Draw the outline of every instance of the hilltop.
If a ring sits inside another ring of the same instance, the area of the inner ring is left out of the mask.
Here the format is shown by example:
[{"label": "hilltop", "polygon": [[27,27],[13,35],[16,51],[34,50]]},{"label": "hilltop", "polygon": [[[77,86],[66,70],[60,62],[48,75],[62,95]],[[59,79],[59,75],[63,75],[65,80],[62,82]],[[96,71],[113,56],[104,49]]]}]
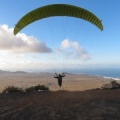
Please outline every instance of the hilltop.
[{"label": "hilltop", "polygon": [[76,91],[72,92],[68,91],[60,91],[50,92],[52,91],[45,92],[25,93],[1,94],[0,97],[0,120],[119,120],[120,116],[120,97],[119,92],[120,94],[120,89],[114,90],[108,90],[92,89],[94,90],[80,91]]}]

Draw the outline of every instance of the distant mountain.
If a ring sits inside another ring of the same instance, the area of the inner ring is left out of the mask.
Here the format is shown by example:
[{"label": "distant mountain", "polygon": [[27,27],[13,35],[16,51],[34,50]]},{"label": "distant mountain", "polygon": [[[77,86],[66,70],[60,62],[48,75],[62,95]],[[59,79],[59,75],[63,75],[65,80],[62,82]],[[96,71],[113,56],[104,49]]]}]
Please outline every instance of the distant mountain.
[{"label": "distant mountain", "polygon": [[9,73],[28,73],[24,71],[17,71],[13,72],[9,71],[0,70],[0,74]]},{"label": "distant mountain", "polygon": [[16,72],[12,72],[15,73],[28,73],[24,71],[14,71]]},{"label": "distant mountain", "polygon": [[0,70],[0,73],[9,73],[11,72],[7,71]]},{"label": "distant mountain", "polygon": [[[14,74],[15,73],[20,74],[31,73],[42,74],[42,75],[46,74],[49,75],[54,74],[56,73],[46,72],[31,72],[19,71],[8,71],[0,70],[0,74]],[[72,76],[72,73],[64,72],[64,74],[71,74]],[[59,74],[59,73],[58,72],[58,74]],[[62,74],[62,73],[61,72],[61,74]]]}]

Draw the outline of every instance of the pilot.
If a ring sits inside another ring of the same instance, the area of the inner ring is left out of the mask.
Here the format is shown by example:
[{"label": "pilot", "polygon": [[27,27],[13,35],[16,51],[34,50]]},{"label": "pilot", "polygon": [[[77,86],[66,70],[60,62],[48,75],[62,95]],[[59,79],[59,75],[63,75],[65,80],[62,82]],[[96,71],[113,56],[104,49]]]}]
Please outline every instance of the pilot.
[{"label": "pilot", "polygon": [[55,78],[59,79],[58,80],[58,84],[61,88],[62,84],[62,78],[66,76],[65,75],[64,73],[60,74],[55,73],[54,79]]}]

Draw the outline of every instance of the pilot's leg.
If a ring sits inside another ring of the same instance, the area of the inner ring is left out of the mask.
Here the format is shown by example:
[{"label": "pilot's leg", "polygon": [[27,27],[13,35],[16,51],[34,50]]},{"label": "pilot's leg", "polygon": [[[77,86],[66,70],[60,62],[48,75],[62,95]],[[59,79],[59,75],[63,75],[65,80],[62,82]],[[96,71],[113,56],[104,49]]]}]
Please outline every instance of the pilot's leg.
[{"label": "pilot's leg", "polygon": [[58,84],[61,88],[62,84],[62,80],[58,80]]}]

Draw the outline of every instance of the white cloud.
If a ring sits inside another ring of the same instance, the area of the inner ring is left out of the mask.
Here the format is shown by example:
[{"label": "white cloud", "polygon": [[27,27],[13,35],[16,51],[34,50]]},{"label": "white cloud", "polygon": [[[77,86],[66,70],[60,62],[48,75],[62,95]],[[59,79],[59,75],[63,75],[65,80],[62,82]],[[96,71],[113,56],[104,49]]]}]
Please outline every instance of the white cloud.
[{"label": "white cloud", "polygon": [[65,56],[62,56],[68,59],[79,60],[85,60],[85,61],[90,59],[90,54],[85,50],[81,48],[78,42],[74,41],[70,41],[69,39],[66,39],[62,41],[60,46],[62,47],[59,49],[59,54],[63,54]]},{"label": "white cloud", "polygon": [[0,50],[4,50],[9,52],[13,52],[28,53],[48,53],[52,51],[51,49],[47,47],[45,43],[42,42],[37,40],[38,39],[32,36],[27,36],[27,35],[23,33],[19,33],[15,36],[14,34],[13,36],[13,28],[8,28],[8,26],[6,25],[0,25]]},{"label": "white cloud", "polygon": [[[33,54],[36,53],[49,53],[52,51],[51,49],[47,47],[45,43],[41,42],[36,38],[32,36],[27,36],[27,35],[23,33],[19,33],[15,36],[14,34],[13,36],[13,28],[8,28],[8,26],[6,25],[1,25],[0,28],[0,69],[11,70],[27,70],[44,69],[42,70],[49,68],[61,68],[65,67],[65,68],[77,65],[82,63],[84,64],[86,60],[90,59],[90,56],[88,52],[80,47],[79,43],[75,41],[71,41],[68,39],[66,39],[61,42],[60,47],[58,44],[58,50],[56,50],[50,54]],[[28,53],[30,54],[25,54]]]},{"label": "white cloud", "polygon": [[66,39],[61,42],[61,46],[62,48],[66,48],[70,47],[71,44],[69,40],[67,39]]}]

